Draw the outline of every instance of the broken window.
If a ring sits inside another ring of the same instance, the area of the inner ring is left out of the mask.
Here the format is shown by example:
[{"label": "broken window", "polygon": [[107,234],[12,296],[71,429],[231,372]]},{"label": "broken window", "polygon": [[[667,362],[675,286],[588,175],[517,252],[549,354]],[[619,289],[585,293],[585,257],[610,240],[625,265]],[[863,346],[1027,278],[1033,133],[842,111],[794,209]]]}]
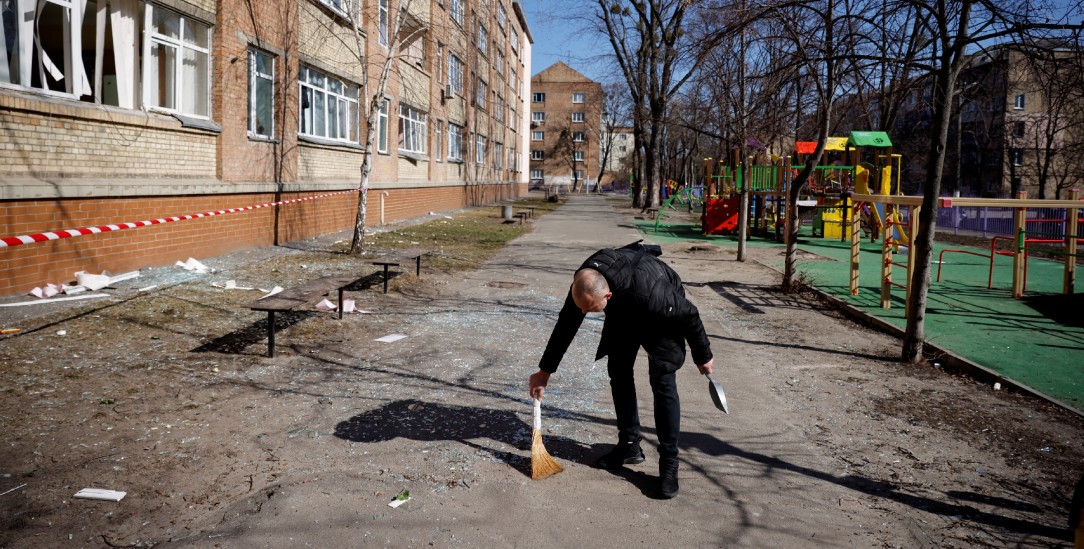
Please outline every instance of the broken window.
[{"label": "broken window", "polygon": [[249,49],[250,64],[249,87],[249,125],[248,129],[251,135],[259,137],[272,137],[274,132],[274,57],[262,51],[255,49]]},{"label": "broken window", "polygon": [[144,103],[147,108],[156,108],[172,112],[203,117],[208,117],[210,108],[209,80],[210,60],[210,30],[208,26],[172,11],[148,4],[145,15],[145,24],[147,39],[144,44],[144,73],[146,77],[144,89]]}]

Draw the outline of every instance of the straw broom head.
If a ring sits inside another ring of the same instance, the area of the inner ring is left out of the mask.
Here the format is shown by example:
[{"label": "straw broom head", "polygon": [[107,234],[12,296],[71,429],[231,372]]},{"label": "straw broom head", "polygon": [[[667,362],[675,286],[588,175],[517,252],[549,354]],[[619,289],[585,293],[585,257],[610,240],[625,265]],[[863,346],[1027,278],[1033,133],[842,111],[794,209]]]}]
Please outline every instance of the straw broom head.
[{"label": "straw broom head", "polygon": [[531,457],[532,479],[537,480],[562,472],[564,470],[562,466],[555,461],[546,450],[543,444],[541,432],[540,400],[534,398],[534,418],[532,436],[532,453]]}]

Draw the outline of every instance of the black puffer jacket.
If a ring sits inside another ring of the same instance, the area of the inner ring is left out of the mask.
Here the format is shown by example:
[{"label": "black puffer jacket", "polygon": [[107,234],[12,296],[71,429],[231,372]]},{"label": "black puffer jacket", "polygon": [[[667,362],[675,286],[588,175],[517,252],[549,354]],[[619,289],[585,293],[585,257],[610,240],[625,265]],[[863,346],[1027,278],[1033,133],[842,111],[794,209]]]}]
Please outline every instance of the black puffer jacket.
[{"label": "black puffer jacket", "polygon": [[[615,345],[631,340],[643,347],[652,358],[669,371],[680,369],[685,357],[685,341],[689,343],[695,363],[702,364],[713,358],[698,310],[685,296],[680,277],[667,265],[644,251],[622,248],[600,250],[585,261],[579,269],[590,268],[600,271],[606,279],[613,294],[604,311],[605,320],[596,360],[606,356]],[[570,291],[566,299],[539,365],[540,369],[551,373],[555,372],[586,315],[576,306]]]}]

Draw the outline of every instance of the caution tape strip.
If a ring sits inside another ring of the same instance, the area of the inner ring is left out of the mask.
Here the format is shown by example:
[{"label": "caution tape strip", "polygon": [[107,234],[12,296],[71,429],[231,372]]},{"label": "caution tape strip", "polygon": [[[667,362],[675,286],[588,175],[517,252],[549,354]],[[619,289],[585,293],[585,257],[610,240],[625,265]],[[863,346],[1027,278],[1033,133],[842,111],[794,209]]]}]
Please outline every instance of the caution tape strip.
[{"label": "caution tape strip", "polygon": [[307,201],[339,195],[358,192],[358,188],[350,190],[256,205],[212,211],[173,217],[141,221],[80,228],[0,238],[0,248],[86,235],[122,230],[186,220],[209,217]]}]

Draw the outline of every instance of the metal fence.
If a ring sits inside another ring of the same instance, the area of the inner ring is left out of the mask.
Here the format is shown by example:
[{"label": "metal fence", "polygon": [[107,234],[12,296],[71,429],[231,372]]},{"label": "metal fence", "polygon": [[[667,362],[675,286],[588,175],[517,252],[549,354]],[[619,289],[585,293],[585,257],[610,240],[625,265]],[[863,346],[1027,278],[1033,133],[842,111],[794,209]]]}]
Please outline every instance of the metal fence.
[{"label": "metal fence", "polygon": [[[957,235],[966,235],[986,237],[999,236],[1014,236],[1014,209],[1005,207],[958,206],[950,208],[938,208],[937,232],[945,232]],[[1028,238],[1041,239],[1065,239],[1066,233],[1068,209],[1063,208],[1032,208],[1027,210],[1026,233]]]}]

